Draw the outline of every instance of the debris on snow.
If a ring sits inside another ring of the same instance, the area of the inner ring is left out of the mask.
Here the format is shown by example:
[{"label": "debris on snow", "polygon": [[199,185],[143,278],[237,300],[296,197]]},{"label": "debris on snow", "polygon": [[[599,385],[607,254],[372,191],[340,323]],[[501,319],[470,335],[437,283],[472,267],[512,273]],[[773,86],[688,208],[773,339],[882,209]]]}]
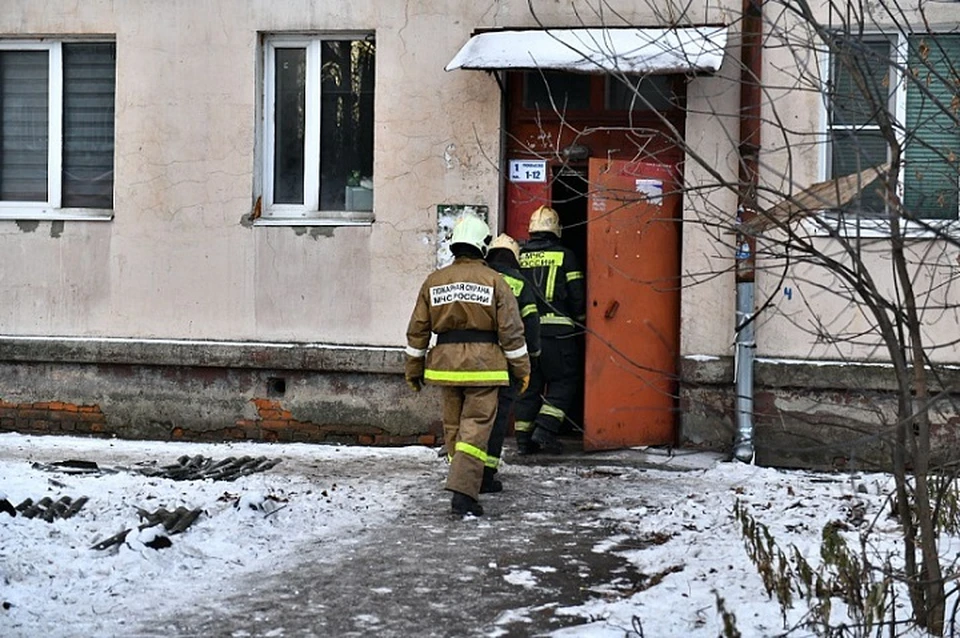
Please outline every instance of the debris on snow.
[{"label": "debris on snow", "polygon": [[110,470],[102,468],[95,462],[83,460],[69,459],[46,464],[34,463],[32,467],[48,471],[57,471],[69,474],[79,474],[83,475],[92,474],[98,474],[104,472],[114,472],[117,470]]},{"label": "debris on snow", "polygon": [[219,461],[200,455],[190,456],[184,455],[178,458],[177,463],[157,468],[140,468],[140,472],[147,476],[166,478],[174,480],[202,480],[206,479],[228,481],[233,481],[240,477],[267,470],[282,462],[279,458],[269,459],[265,457],[256,457],[244,456],[239,458],[229,457]]},{"label": "debris on snow", "polygon": [[[75,515],[84,505],[88,501],[88,497],[84,496],[74,500],[68,496],[64,496],[55,501],[49,497],[44,497],[36,503],[29,497],[16,506],[15,510],[27,519],[40,518],[49,523],[57,519],[68,519]],[[12,516],[16,514],[4,508],[2,503],[11,504],[4,498],[0,506],[0,510],[9,512]]]},{"label": "debris on snow", "polygon": [[13,505],[8,501],[6,494],[0,491],[0,512],[6,513],[13,517],[16,517],[17,512]]},{"label": "debris on snow", "polygon": [[286,505],[280,505],[280,503],[286,503],[288,499],[275,496],[271,494],[265,495],[258,492],[248,492],[236,499],[233,504],[234,508],[243,511],[256,511],[268,516],[286,507]]},{"label": "debris on snow", "polygon": [[[189,510],[183,507],[179,507],[172,512],[161,507],[152,513],[137,507],[140,519],[146,521],[138,527],[139,533],[138,540],[149,547],[156,549],[172,546],[172,542],[167,538],[165,542],[155,540],[161,526],[167,532],[172,535],[181,533],[193,524],[203,511],[199,509]],[[94,545],[91,549],[98,550],[104,550],[125,541],[132,529],[127,529]],[[159,546],[150,545],[150,542],[156,542]],[[148,538],[143,542],[142,537]]]}]

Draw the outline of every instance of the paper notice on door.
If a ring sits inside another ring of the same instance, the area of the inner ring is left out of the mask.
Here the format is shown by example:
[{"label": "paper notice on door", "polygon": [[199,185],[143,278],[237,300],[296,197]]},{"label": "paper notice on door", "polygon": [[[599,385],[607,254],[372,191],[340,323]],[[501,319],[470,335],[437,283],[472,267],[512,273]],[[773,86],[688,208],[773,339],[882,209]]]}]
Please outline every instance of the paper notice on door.
[{"label": "paper notice on door", "polygon": [[636,192],[642,194],[648,203],[659,206],[662,205],[663,193],[663,181],[654,179],[635,179],[635,188]]}]

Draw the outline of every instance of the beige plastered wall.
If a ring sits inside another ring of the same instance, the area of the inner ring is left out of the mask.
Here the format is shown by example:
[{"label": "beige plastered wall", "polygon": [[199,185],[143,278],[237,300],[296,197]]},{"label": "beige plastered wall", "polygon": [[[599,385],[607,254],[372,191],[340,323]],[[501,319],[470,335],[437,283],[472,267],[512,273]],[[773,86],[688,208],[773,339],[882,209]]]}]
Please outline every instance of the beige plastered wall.
[{"label": "beige plastered wall", "polygon": [[[889,355],[879,339],[875,321],[839,280],[821,267],[798,264],[796,260],[763,259],[757,278],[757,305],[769,304],[757,320],[757,356],[775,358],[876,361],[889,360]],[[761,165],[764,203],[770,206],[787,193],[796,192],[826,178],[821,134],[825,113],[818,82],[827,73],[825,56],[802,43],[809,29],[775,4],[768,4],[766,32],[772,34],[771,45],[764,49],[764,76],[767,86],[764,93]],[[916,268],[914,284],[922,303],[930,308],[923,313],[924,334],[933,359],[942,362],[957,361],[959,354],[956,345],[958,292],[952,282],[960,273],[960,251],[941,240],[921,239],[908,246],[908,259],[923,266]],[[879,238],[864,240],[862,250],[868,272],[891,299],[895,299],[888,243]],[[922,16],[915,10],[904,14],[903,23],[910,21],[920,30],[955,29],[958,12],[950,3],[927,2]],[[824,253],[839,257],[838,244],[815,233],[808,224],[814,245]],[[891,31],[891,25],[880,17],[868,19],[868,24]],[[821,6],[820,20],[828,19]]]},{"label": "beige plastered wall", "polygon": [[[40,3],[6,2],[0,16],[0,34],[5,36],[105,34],[117,38],[117,84],[115,214],[110,222],[20,223],[0,221],[0,267],[7,298],[0,308],[0,332],[10,334],[291,341],[399,345],[420,279],[432,268],[437,204],[449,203],[485,204],[496,210],[497,174],[473,139],[489,140],[488,151],[496,161],[500,97],[492,79],[444,72],[443,67],[469,35],[473,17],[455,23],[447,13],[453,2],[228,2],[160,1]],[[263,32],[374,30],[377,41],[375,188],[375,224],[356,227],[259,227],[241,223],[255,203],[259,34]]]},{"label": "beige plastered wall", "polygon": [[[115,204],[113,221],[20,222],[0,220],[0,279],[5,298],[0,307],[0,335],[295,341],[372,345],[400,345],[418,285],[434,266],[437,204],[486,204],[498,220],[501,95],[494,77],[481,72],[442,70],[476,28],[503,26],[658,25],[676,19],[689,23],[718,23],[727,19],[721,5],[710,1],[673,8],[664,3],[598,2],[534,2],[535,16],[524,2],[486,2],[368,0],[349,3],[167,0],[59,2],[7,0],[0,12],[0,37],[104,35],[117,38],[117,86]],[[377,43],[375,188],[375,224],[357,227],[264,227],[245,224],[256,199],[259,33],[269,32],[375,30]],[[684,352],[722,354],[729,350],[733,314],[732,278],[727,277],[683,291]],[[737,96],[722,77],[693,79],[689,95],[702,114],[690,117],[687,131],[693,144],[725,170],[735,167],[727,133],[719,131],[705,109],[735,107]],[[706,232],[685,228],[684,272],[711,270],[729,258]],[[713,210],[732,211],[736,201],[722,192],[711,199]]]},{"label": "beige plastered wall", "polygon": [[[534,2],[535,16],[524,3],[498,2],[469,7],[457,2],[362,2],[332,5],[312,2],[127,2],[41,3],[9,0],[0,14],[0,37],[107,35],[117,40],[116,205],[112,222],[0,222],[0,277],[6,302],[0,305],[1,334],[293,341],[399,346],[416,287],[434,265],[437,204],[487,204],[497,221],[499,196],[500,93],[494,78],[481,72],[445,72],[441,69],[476,28],[503,26],[656,25],[675,20],[697,23],[736,23],[739,3],[669,3],[593,2]],[[378,38],[374,225],[357,227],[252,227],[242,224],[256,198],[259,33],[268,31],[373,30]],[[722,227],[736,211],[736,194],[711,184],[736,176],[738,50],[734,28],[725,64],[717,76],[692,79],[688,91],[687,143],[699,159],[685,164],[686,197],[683,252],[682,355],[729,355],[733,341],[734,289],[731,236],[711,227],[715,218]],[[759,273],[757,299],[774,303],[758,324],[758,355],[804,358],[882,358],[877,347],[823,347],[810,332],[812,318],[856,333],[869,325],[869,319],[830,292],[830,278],[817,271],[780,271],[774,267]],[[764,51],[764,76],[772,86],[765,95],[762,163],[764,184],[774,191],[802,188],[821,178],[819,150],[809,141],[820,127],[821,102],[806,76],[783,72],[798,65],[793,51],[771,47]],[[927,5],[932,24],[948,24],[950,6]],[[953,330],[951,317],[938,317],[931,330]],[[807,72],[818,72],[816,56],[809,56]],[[944,358],[956,356],[952,348],[942,348]]]}]

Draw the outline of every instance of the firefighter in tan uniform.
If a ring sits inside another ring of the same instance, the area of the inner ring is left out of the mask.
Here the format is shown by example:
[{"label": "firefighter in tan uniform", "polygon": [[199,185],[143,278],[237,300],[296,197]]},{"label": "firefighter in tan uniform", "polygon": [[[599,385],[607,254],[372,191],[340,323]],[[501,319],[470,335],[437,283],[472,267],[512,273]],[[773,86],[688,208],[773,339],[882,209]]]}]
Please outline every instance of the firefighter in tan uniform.
[{"label": "firefighter in tan uniform", "polygon": [[[418,392],[423,382],[443,386],[443,423],[446,446],[451,463],[445,488],[453,493],[451,504],[453,513],[459,515],[481,515],[484,511],[477,500],[487,459],[486,448],[497,411],[499,387],[509,385],[511,375],[521,380],[522,390],[529,384],[530,366],[520,312],[511,288],[499,274],[484,263],[483,258],[491,238],[487,224],[475,215],[465,214],[456,222],[450,248],[456,258],[452,264],[431,274],[422,285],[407,330],[406,381]],[[436,346],[428,351],[432,332],[437,334]]]}]

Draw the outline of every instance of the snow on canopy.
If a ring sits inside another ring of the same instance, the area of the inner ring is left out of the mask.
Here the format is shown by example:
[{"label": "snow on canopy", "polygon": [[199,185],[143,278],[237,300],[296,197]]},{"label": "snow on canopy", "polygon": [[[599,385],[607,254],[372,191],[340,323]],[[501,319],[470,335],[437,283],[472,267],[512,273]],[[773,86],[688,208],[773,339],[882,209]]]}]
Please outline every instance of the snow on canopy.
[{"label": "snow on canopy", "polygon": [[613,29],[597,28],[497,31],[485,32],[472,37],[444,69],[448,71],[459,68],[481,70],[512,69],[549,69],[588,73],[619,72],[633,74],[658,74],[717,71],[721,65],[727,39],[726,26],[675,28],[625,28]]}]

